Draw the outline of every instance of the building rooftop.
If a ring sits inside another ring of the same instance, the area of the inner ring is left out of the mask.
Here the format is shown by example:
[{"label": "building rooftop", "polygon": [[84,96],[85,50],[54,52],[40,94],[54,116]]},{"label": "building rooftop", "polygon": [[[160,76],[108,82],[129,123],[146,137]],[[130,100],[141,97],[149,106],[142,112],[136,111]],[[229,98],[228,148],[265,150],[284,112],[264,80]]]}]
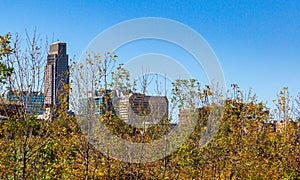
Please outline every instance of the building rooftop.
[{"label": "building rooftop", "polygon": [[56,41],[58,42],[54,42],[49,45],[60,44],[65,44],[67,43],[60,41]]}]

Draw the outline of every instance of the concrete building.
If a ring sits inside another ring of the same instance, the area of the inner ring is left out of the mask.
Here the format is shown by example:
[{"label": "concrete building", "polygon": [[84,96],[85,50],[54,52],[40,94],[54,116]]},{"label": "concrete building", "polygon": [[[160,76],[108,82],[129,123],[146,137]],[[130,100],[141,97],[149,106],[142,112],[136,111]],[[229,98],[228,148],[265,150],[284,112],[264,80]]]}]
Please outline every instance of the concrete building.
[{"label": "concrete building", "polygon": [[69,73],[68,56],[66,52],[66,43],[62,42],[57,42],[50,45],[50,50],[47,56],[47,63],[45,67],[44,83],[45,105],[47,107],[56,108],[60,108],[61,106],[62,101],[62,97],[65,97],[67,102],[69,102],[69,94],[70,93],[65,90],[64,91],[64,86],[69,84]]},{"label": "concrete building", "polygon": [[178,126],[185,126],[190,124],[191,122],[196,123],[197,123],[202,126],[206,126],[207,121],[209,117],[210,113],[212,109],[212,107],[210,106],[204,106],[204,107],[192,109],[180,109],[178,115]]},{"label": "concrete building", "polygon": [[87,113],[93,112],[92,115],[100,116],[107,112],[117,115],[120,119],[126,123],[139,127],[144,127],[144,125],[153,125],[164,120],[168,119],[168,101],[167,97],[163,96],[148,96],[144,94],[136,93],[127,94],[120,91],[110,90],[106,90],[106,93],[102,90],[98,90],[96,91],[89,91],[87,94],[87,98],[81,99],[79,104],[80,108],[79,108],[83,113],[83,115],[87,115]]},{"label": "concrete building", "polygon": [[153,125],[157,123],[167,119],[168,117],[168,100],[166,96],[148,96],[144,94],[136,93],[132,93],[128,95],[122,95],[117,96],[119,100],[118,103],[114,103],[115,108],[116,112],[122,120],[128,124],[133,125],[137,127],[142,127],[150,125]]}]

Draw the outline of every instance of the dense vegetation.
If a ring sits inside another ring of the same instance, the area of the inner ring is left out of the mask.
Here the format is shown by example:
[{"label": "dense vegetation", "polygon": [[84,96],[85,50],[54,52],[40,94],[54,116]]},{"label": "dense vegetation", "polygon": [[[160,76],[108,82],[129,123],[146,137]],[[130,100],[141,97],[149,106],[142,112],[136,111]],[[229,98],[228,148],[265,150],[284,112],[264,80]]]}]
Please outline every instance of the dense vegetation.
[{"label": "dense vegetation", "polygon": [[[52,121],[38,120],[35,116],[24,114],[17,114],[0,123],[0,179],[296,179],[300,178],[300,117],[300,96],[293,99],[289,96],[287,87],[283,89],[275,102],[277,110],[273,112],[263,103],[258,101],[255,96],[250,93],[246,96],[240,90],[237,85],[232,85],[232,89],[228,94],[224,106],[224,112],[219,130],[212,140],[204,146],[200,146],[201,132],[205,129],[210,107],[214,104],[208,104],[200,110],[196,127],[186,142],[174,153],[158,161],[146,163],[127,163],[104,155],[96,149],[88,142],[78,126],[76,118],[69,115],[63,110]],[[105,122],[113,132],[122,136],[128,140],[140,142],[154,138],[153,133],[156,133],[155,138],[159,138],[162,128],[157,126],[142,137],[137,129],[127,126],[121,121],[115,117],[104,115],[98,119]],[[204,91],[200,91],[201,98],[208,99],[212,94],[207,86]],[[275,121],[270,121],[271,117],[282,122],[282,128],[275,128]],[[0,52],[12,53],[6,49]],[[1,48],[8,47],[1,44]],[[123,71],[119,76],[125,75]],[[3,79],[7,78],[4,73]]]}]

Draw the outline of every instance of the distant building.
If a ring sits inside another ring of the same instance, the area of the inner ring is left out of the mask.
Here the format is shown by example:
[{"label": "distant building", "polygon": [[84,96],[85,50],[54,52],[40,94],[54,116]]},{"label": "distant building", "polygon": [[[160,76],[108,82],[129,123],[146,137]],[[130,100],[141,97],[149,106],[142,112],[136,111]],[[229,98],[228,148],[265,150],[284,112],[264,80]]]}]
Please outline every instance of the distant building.
[{"label": "distant building", "polygon": [[276,127],[275,131],[279,133],[282,133],[285,129],[287,122],[283,121],[276,121],[275,123],[275,127]]},{"label": "distant building", "polygon": [[18,103],[23,106],[22,107],[24,111],[25,112],[29,114],[38,115],[40,115],[44,113],[44,95],[40,92],[36,92],[20,91],[22,92],[16,91],[8,90],[2,95],[5,97],[3,97],[7,102],[14,103]]},{"label": "distant building", "polygon": [[100,116],[106,113],[107,112],[112,112],[113,114],[115,113],[111,100],[111,94],[113,93],[112,90],[106,90],[104,93],[104,90],[95,90],[93,91],[88,91],[86,97],[79,100],[79,104],[78,104],[81,114],[84,115],[90,114],[91,115]]},{"label": "distant building", "polygon": [[152,125],[167,119],[168,117],[168,100],[166,96],[148,96],[144,94],[136,93],[132,93],[128,95],[120,95],[118,96],[119,100],[118,103],[114,103],[114,105],[119,107],[115,107],[115,108],[119,115],[122,120],[127,123],[136,126],[144,127],[142,126],[147,125]]},{"label": "distant building", "polygon": [[188,124],[190,120],[189,115],[191,114],[191,110],[187,109],[182,109],[184,110],[179,110],[178,117],[178,124],[183,125]]},{"label": "distant building", "polygon": [[95,90],[94,92],[90,91],[89,93],[88,91],[88,98],[91,100],[93,100],[92,105],[94,106],[93,108],[96,116],[100,116],[106,113],[106,112],[110,112],[115,113],[114,110],[111,99],[112,95],[112,90],[105,90],[107,91],[101,90],[99,91]]},{"label": "distant building", "polygon": [[126,95],[119,91],[110,90],[106,90],[106,93],[102,90],[98,90],[96,91],[89,91],[87,94],[87,98],[81,99],[79,103],[79,108],[83,113],[84,115],[88,115],[85,113],[93,112],[92,115],[100,116],[108,112],[119,116],[120,119],[129,124],[137,126],[152,125],[167,119],[168,117],[168,101],[167,97],[163,96],[148,96],[144,94],[136,93],[126,94]]},{"label": "distant building", "polygon": [[210,115],[210,113],[213,107],[211,106],[203,106],[203,107],[191,109],[180,109],[178,113],[178,122],[177,122],[179,127],[187,126],[191,124],[192,123],[197,123],[197,125],[204,126],[206,126]]},{"label": "distant building", "polygon": [[45,67],[44,83],[45,105],[47,107],[55,108],[59,108],[61,107],[62,97],[66,97],[66,102],[69,102],[69,92],[67,92],[63,89],[65,84],[69,84],[69,75],[68,56],[66,52],[66,43],[62,42],[57,42],[50,45],[50,50],[47,57],[47,63]]}]

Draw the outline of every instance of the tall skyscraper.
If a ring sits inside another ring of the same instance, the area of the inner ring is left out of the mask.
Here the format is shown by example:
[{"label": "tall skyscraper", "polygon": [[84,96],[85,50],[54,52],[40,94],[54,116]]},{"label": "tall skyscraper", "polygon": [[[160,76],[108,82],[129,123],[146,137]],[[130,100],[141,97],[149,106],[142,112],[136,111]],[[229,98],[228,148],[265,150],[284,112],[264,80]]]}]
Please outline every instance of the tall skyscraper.
[{"label": "tall skyscraper", "polygon": [[47,56],[47,65],[45,66],[44,85],[44,89],[45,99],[44,101],[46,109],[48,107],[55,108],[59,108],[61,107],[61,103],[63,100],[63,98],[66,98],[66,102],[70,101],[69,100],[69,92],[63,89],[64,85],[68,85],[69,83],[69,75],[68,56],[66,53],[66,43],[62,42],[57,42],[50,45],[50,50]]}]

